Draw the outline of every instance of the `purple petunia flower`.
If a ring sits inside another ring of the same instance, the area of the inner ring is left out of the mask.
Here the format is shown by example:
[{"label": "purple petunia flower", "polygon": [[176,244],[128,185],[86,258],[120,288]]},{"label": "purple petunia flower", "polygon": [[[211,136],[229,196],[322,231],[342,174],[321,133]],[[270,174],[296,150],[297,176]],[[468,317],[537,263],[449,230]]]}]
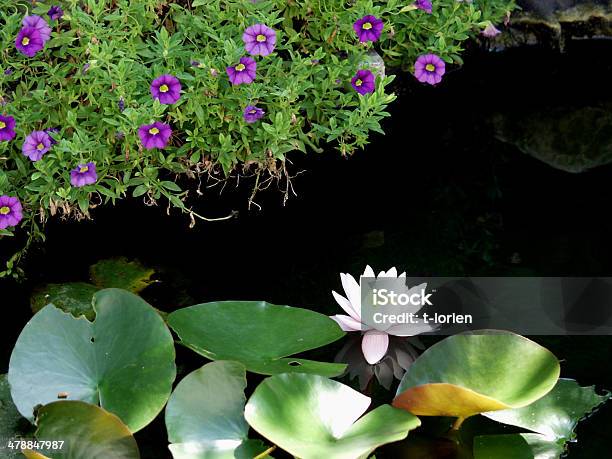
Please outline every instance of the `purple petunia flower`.
[{"label": "purple petunia flower", "polygon": [[246,122],[250,124],[255,122],[262,118],[265,114],[264,110],[255,106],[248,105],[244,110],[243,117]]},{"label": "purple petunia flower", "polygon": [[375,91],[375,76],[371,71],[366,69],[362,69],[357,72],[355,76],[351,80],[351,85],[360,95],[364,95]]},{"label": "purple petunia flower", "polygon": [[161,149],[165,148],[172,133],[172,129],[169,125],[161,122],[155,122],[152,124],[139,126],[138,134],[144,147],[148,149],[158,148]]},{"label": "purple petunia flower", "polygon": [[23,54],[29,57],[32,57],[44,47],[44,42],[39,31],[33,27],[23,27],[19,32],[15,41],[16,48]]},{"label": "purple petunia flower", "polygon": [[482,32],[481,32],[483,36],[487,37],[488,38],[493,38],[500,34],[502,32],[494,26],[490,21]]},{"label": "purple petunia flower", "polygon": [[6,76],[10,76],[13,72],[13,70],[9,68],[4,71],[4,75]]},{"label": "purple petunia flower", "polygon": [[194,67],[198,67],[200,66],[200,62],[195,60],[192,60],[190,63],[190,65]]},{"label": "purple petunia flower", "polygon": [[118,107],[121,113],[122,112],[125,110],[125,101],[123,97],[120,97],[118,104]]},{"label": "purple petunia flower", "polygon": [[86,164],[80,164],[74,169],[70,173],[71,177],[70,182],[73,187],[81,187],[93,184],[98,180],[95,163],[90,162]]},{"label": "purple petunia flower", "polygon": [[62,17],[64,13],[61,7],[59,6],[52,6],[48,11],[47,13],[51,20],[58,20]]},{"label": "purple petunia flower", "polygon": [[161,104],[173,104],[177,102],[180,97],[181,85],[179,80],[175,77],[169,74],[165,74],[153,80],[150,87],[151,94],[154,99],[158,99]]},{"label": "purple petunia flower", "polygon": [[421,82],[427,83],[431,85],[434,85],[440,82],[445,72],[445,63],[441,58],[434,54],[427,54],[418,57],[415,63],[415,77]]},{"label": "purple petunia flower", "polygon": [[51,35],[51,29],[46,20],[39,16],[35,15],[31,15],[25,17],[22,22],[24,27],[32,27],[39,32],[43,42],[43,45],[50,39]]},{"label": "purple petunia flower", "polygon": [[263,24],[255,24],[255,25],[248,27],[243,34],[242,38],[247,52],[252,55],[257,55],[266,56],[272,53],[275,47],[276,41],[276,32],[272,29]]},{"label": "purple petunia flower", "polygon": [[430,0],[416,0],[414,5],[419,9],[429,14],[433,13],[432,12],[432,1]]},{"label": "purple petunia flower", "polygon": [[384,25],[383,21],[371,15],[366,15],[354,23],[353,27],[358,37],[360,42],[364,42],[371,41],[373,42],[378,40],[382,32]]},{"label": "purple petunia flower", "polygon": [[34,162],[40,160],[44,154],[48,152],[52,145],[51,137],[45,131],[32,131],[26,138],[22,147],[22,151],[24,155]]},{"label": "purple petunia flower", "polygon": [[243,83],[248,84],[252,83],[256,76],[256,64],[255,60],[249,57],[242,57],[237,65],[227,67],[226,69],[230,82],[234,85],[239,85]]},{"label": "purple petunia flower", "polygon": [[21,203],[17,197],[11,197],[3,194],[0,198],[0,230],[15,226],[23,219]]},{"label": "purple petunia flower", "polygon": [[16,135],[14,130],[15,126],[15,119],[11,116],[6,116],[0,115],[0,141],[9,141],[13,139]]}]

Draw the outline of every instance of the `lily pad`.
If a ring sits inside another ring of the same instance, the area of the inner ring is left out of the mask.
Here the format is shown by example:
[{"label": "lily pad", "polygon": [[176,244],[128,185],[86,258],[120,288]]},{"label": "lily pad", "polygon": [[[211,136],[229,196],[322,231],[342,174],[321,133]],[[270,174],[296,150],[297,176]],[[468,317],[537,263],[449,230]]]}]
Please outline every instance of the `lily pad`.
[{"label": "lily pad", "polygon": [[42,456],[35,455],[41,453],[55,459],[101,459],[105,458],[122,459],[140,459],[140,454],[135,440],[127,426],[123,424],[118,417],[95,405],[79,401],[57,401],[41,407],[38,412],[36,438],[40,441],[64,441],[60,449],[50,449],[29,453],[24,453],[28,459],[37,459]]},{"label": "lily pad", "polygon": [[0,440],[5,443],[0,445],[0,449],[3,459],[21,458],[22,456],[18,449],[5,448],[8,440],[17,440],[21,438],[31,438],[30,430],[31,426],[19,413],[12,400],[10,393],[10,388],[7,379],[7,375],[3,374],[0,377]]},{"label": "lily pad", "polygon": [[499,422],[524,428],[543,435],[551,440],[559,440],[568,441],[574,438],[574,430],[580,420],[598,406],[611,398],[610,394],[601,396],[596,393],[593,387],[581,387],[576,381],[568,379],[559,379],[555,387],[545,396],[531,404],[521,408],[485,413],[483,415]]},{"label": "lily pad", "polygon": [[90,273],[93,283],[100,288],[121,288],[135,293],[139,293],[152,283],[151,276],[156,272],[144,266],[138,261],[130,261],[124,257],[99,261],[90,267]]},{"label": "lily pad", "polygon": [[401,381],[392,406],[405,409],[417,415],[432,416],[451,416],[463,419],[479,413],[525,406],[546,395],[555,385],[560,371],[559,362],[551,352],[531,340],[510,332],[484,330],[476,332],[451,336],[439,342],[427,350],[414,362]]},{"label": "lily pad", "polygon": [[74,283],[56,284],[48,284],[36,290],[30,300],[31,308],[34,314],[47,305],[52,304],[63,311],[71,313],[75,317],[83,315],[88,319],[92,321],[95,316],[92,306],[92,296],[99,290],[95,285],[79,282]]},{"label": "lily pad", "polygon": [[564,451],[564,445],[549,441],[543,436],[539,434],[507,434],[505,435],[496,435],[478,436],[474,438],[474,459],[558,459]]},{"label": "lily pad", "polygon": [[245,367],[238,362],[216,361],[205,365],[189,374],[177,385],[168,402],[165,414],[165,418],[172,455],[176,459],[233,459],[238,456],[238,452],[253,446],[257,447],[255,451],[251,450],[251,458],[266,449],[261,442],[248,442],[247,437],[249,427],[244,418],[244,408],[246,401],[244,390],[247,384]]},{"label": "lily pad", "polygon": [[33,421],[35,407],[40,404],[44,405],[59,399],[80,400],[96,404],[116,414],[134,432],[148,424],[161,411],[169,396],[176,372],[174,343],[170,332],[157,312],[143,300],[134,294],[118,289],[105,289],[95,294],[92,304],[97,318],[91,323],[83,317],[75,318],[52,305],[46,306],[31,319],[20,334],[11,356],[8,376],[13,399],[19,411],[25,417]]},{"label": "lily pad", "polygon": [[202,304],[178,310],[168,316],[168,324],[179,336],[183,344],[200,354],[212,360],[228,360],[241,362],[249,371],[262,374],[274,374],[288,372],[314,373],[328,376],[336,376],[342,374],[346,365],[286,357],[331,343],[344,335],[339,326],[327,316],[309,310],[285,306],[279,306],[261,302],[237,301],[227,301]]},{"label": "lily pad", "polygon": [[256,389],[245,407],[245,418],[250,425],[264,437],[295,456],[304,459],[332,458],[337,459],[352,459],[365,457],[380,445],[405,439],[409,431],[421,425],[419,419],[406,411],[396,409],[388,405],[381,406],[362,416],[372,402],[370,398],[341,383],[316,375],[292,373],[287,373],[266,378]]}]

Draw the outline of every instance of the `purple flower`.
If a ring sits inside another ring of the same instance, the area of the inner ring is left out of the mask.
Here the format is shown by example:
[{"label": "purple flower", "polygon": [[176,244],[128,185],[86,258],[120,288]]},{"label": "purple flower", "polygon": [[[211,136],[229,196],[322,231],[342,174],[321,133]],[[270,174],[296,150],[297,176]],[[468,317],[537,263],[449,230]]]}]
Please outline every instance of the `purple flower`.
[{"label": "purple flower", "polygon": [[242,38],[247,52],[252,55],[257,55],[266,56],[273,52],[276,42],[276,32],[272,29],[263,24],[255,24],[255,25],[248,27],[243,34]]},{"label": "purple flower", "polygon": [[70,173],[71,177],[70,182],[73,187],[82,187],[88,185],[93,184],[97,181],[98,177],[97,176],[95,163],[91,162],[85,164],[80,164],[74,169]]},{"label": "purple flower", "polygon": [[173,104],[177,102],[180,97],[181,85],[179,80],[175,77],[169,74],[165,74],[153,80],[150,87],[151,94],[154,99],[158,99],[161,104]]},{"label": "purple flower", "polygon": [[23,27],[19,32],[15,41],[16,48],[23,54],[29,57],[34,57],[38,51],[44,48],[44,42],[39,31],[33,27]]},{"label": "purple flower", "polygon": [[426,12],[426,13],[431,14],[432,12],[432,1],[430,0],[416,0],[414,5],[419,9]]},{"label": "purple flower", "polygon": [[445,72],[445,63],[441,58],[434,54],[427,54],[418,57],[415,63],[415,77],[421,82],[427,83],[431,85],[434,85],[440,82]]},{"label": "purple flower", "polygon": [[16,135],[14,130],[15,124],[15,119],[11,116],[6,116],[0,115],[0,141],[9,141],[13,139]]},{"label": "purple flower", "polygon": [[122,112],[125,110],[125,102],[123,97],[120,97],[118,104],[118,107],[121,113]]},{"label": "purple flower", "polygon": [[360,42],[364,42],[371,41],[373,42],[378,40],[382,32],[384,25],[383,21],[371,15],[367,15],[357,21],[352,25],[358,37]]},{"label": "purple flower", "polygon": [[3,194],[0,198],[0,230],[16,226],[22,219],[22,207],[18,197],[11,197]]},{"label": "purple flower", "polygon": [[22,147],[22,151],[24,155],[34,162],[40,160],[44,154],[50,150],[52,144],[50,136],[45,131],[32,131],[26,138]]},{"label": "purple flower", "polygon": [[355,76],[351,80],[351,85],[359,94],[364,95],[375,91],[375,76],[371,71],[366,69],[362,69],[357,72]]},{"label": "purple flower", "polygon": [[86,74],[89,69],[91,65],[90,63],[87,63],[82,67],[81,74]]},{"label": "purple flower", "polygon": [[194,67],[198,67],[200,66],[200,62],[196,61],[197,60],[192,60],[190,63],[190,65]]},{"label": "purple flower", "polygon": [[488,38],[493,38],[500,34],[502,32],[496,28],[490,21],[482,32],[481,32],[483,36],[487,37]]},{"label": "purple flower", "polygon": [[64,13],[61,7],[59,6],[52,6],[48,11],[47,13],[51,20],[58,20],[62,17]]},{"label": "purple flower", "polygon": [[48,24],[46,20],[39,16],[35,15],[31,15],[25,17],[22,22],[24,27],[32,27],[39,32],[43,42],[43,46],[50,38],[51,34],[51,29]]},{"label": "purple flower", "polygon": [[263,117],[265,113],[263,109],[250,105],[245,108],[243,115],[244,120],[249,124],[254,123]]},{"label": "purple flower", "polygon": [[248,84],[252,83],[256,76],[256,61],[249,57],[242,57],[237,65],[227,67],[226,69],[230,82],[234,85],[239,85],[243,83]]},{"label": "purple flower", "polygon": [[13,72],[13,70],[9,68],[4,71],[4,75],[6,76],[10,76]]},{"label": "purple flower", "polygon": [[144,147],[147,149],[157,148],[162,149],[166,146],[172,133],[172,129],[169,125],[161,122],[155,122],[152,124],[139,126],[138,134]]}]

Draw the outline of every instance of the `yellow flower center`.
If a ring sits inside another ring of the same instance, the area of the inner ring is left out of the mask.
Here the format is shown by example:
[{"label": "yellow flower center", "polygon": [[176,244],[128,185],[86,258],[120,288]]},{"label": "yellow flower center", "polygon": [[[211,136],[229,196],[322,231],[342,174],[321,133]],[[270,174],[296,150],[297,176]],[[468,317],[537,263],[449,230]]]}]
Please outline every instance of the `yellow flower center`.
[{"label": "yellow flower center", "polygon": [[4,129],[6,126],[6,124],[4,122],[0,121],[0,129]]},{"label": "yellow flower center", "polygon": [[244,70],[246,69],[244,68],[246,68],[244,64],[241,63],[235,66],[235,70],[240,72]]},{"label": "yellow flower center", "polygon": [[355,82],[355,85],[359,87],[363,84],[363,81],[361,79],[357,79]]},{"label": "yellow flower center", "polygon": [[257,42],[265,42],[266,40],[266,36],[262,34],[258,34],[256,38]]},{"label": "yellow flower center", "polygon": [[10,207],[6,206],[4,206],[0,208],[0,215],[6,215],[10,213]]},{"label": "yellow flower center", "polygon": [[45,148],[44,144],[40,143],[39,143],[36,148],[39,150],[43,150]]},{"label": "yellow flower center", "polygon": [[159,129],[158,129],[154,127],[149,130],[149,133],[153,135],[157,135],[159,133]]},{"label": "yellow flower center", "polygon": [[160,86],[159,89],[160,92],[164,93],[168,92],[169,88],[167,85],[164,84]]},{"label": "yellow flower center", "polygon": [[79,168],[79,172],[82,173],[88,172],[89,169],[88,166],[84,165]]},{"label": "yellow flower center", "polygon": [[435,71],[436,68],[435,67],[433,64],[427,64],[425,67],[425,69],[429,72],[431,72]]},{"label": "yellow flower center", "polygon": [[372,29],[372,24],[369,22],[367,22],[363,24],[362,29],[364,30],[368,30]]},{"label": "yellow flower center", "polygon": [[24,37],[22,40],[22,45],[25,46],[29,45],[30,41],[30,38],[28,37]]},{"label": "yellow flower center", "polygon": [[248,113],[252,114],[256,114],[257,112],[257,110],[253,109]]}]

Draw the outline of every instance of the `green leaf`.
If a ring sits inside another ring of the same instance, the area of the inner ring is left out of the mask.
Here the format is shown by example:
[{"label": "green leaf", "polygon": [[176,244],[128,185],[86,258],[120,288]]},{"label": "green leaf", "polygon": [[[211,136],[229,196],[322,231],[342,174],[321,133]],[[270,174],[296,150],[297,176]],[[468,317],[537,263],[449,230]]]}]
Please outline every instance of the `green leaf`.
[{"label": "green leaf", "polygon": [[87,283],[75,282],[76,283],[56,284],[47,284],[36,290],[32,295],[30,301],[31,309],[35,313],[42,309],[45,305],[52,304],[65,312],[69,312],[76,317],[83,315],[88,319],[92,321],[95,316],[92,306],[92,297],[99,289],[95,286]]},{"label": "green leaf", "polygon": [[345,365],[321,362],[285,357],[329,344],[345,335],[338,325],[326,316],[309,310],[285,306],[272,305],[264,302],[227,301],[202,304],[178,310],[168,316],[168,324],[179,336],[183,344],[200,354],[212,360],[231,360],[240,362],[250,371],[263,374],[273,374],[287,372],[315,373],[329,376],[337,376],[344,371]]},{"label": "green leaf", "polygon": [[451,336],[439,342],[427,350],[414,362],[401,381],[393,405],[407,410],[417,415],[434,416],[453,416],[463,419],[479,413],[526,406],[548,393],[555,386],[560,371],[559,362],[551,352],[531,340],[510,332],[482,330],[471,333]]},{"label": "green leaf", "polygon": [[146,268],[137,260],[130,261],[125,258],[121,257],[100,261],[90,267],[90,273],[93,283],[101,288],[121,288],[136,293],[140,292],[153,282],[150,278],[156,272],[152,269]]},{"label": "green leaf", "polygon": [[149,423],[161,411],[169,396],[176,371],[174,361],[175,354],[172,336],[159,314],[139,296],[117,289],[106,289],[96,293],[93,302],[96,319],[92,323],[81,317],[77,319],[52,305],[47,306],[37,313],[23,329],[13,350],[9,365],[9,379],[13,399],[20,413],[32,420],[34,407],[64,398],[98,404],[117,415],[133,431],[137,431]]},{"label": "green leaf", "polygon": [[94,458],[137,459],[141,457],[135,440],[130,431],[121,421],[118,417],[97,406],[80,401],[56,401],[39,409],[36,421],[37,425],[36,438],[41,441],[55,441],[60,440],[64,442],[61,449],[57,450],[49,449],[41,452],[55,459],[90,459]]},{"label": "green leaf", "polygon": [[527,406],[520,408],[486,413],[482,415],[499,422],[524,428],[543,435],[550,439],[568,441],[574,438],[574,430],[580,420],[598,406],[611,398],[611,394],[601,396],[596,393],[593,386],[589,387],[581,387],[576,381],[568,379],[559,379],[555,387],[545,396]]},{"label": "green leaf", "polygon": [[414,429],[420,425],[419,419],[406,411],[396,409],[388,405],[381,406],[362,416],[372,402],[370,398],[341,383],[316,375],[289,373],[272,376],[266,379],[258,386],[245,407],[245,416],[248,424],[266,438],[295,456],[304,459],[318,459],[322,458],[349,459],[364,457],[380,445],[405,439],[410,430]]},{"label": "green leaf", "polygon": [[7,375],[3,374],[0,377],[0,439],[4,443],[0,445],[0,450],[3,454],[3,459],[22,458],[20,451],[16,449],[6,448],[8,440],[16,440],[20,438],[32,437],[29,433],[30,424],[20,414],[13,402],[10,393],[10,388],[7,379]]},{"label": "green leaf", "polygon": [[248,425],[244,418],[244,407],[246,400],[244,393],[247,384],[245,367],[238,362],[219,361],[207,364],[189,374],[177,385],[168,402],[165,414],[165,420],[172,454],[175,459],[233,459],[235,450],[247,439]]},{"label": "green leaf", "polygon": [[564,446],[547,440],[542,435],[536,434],[507,434],[505,435],[496,435],[478,436],[474,438],[474,459],[558,459],[564,451]]}]

